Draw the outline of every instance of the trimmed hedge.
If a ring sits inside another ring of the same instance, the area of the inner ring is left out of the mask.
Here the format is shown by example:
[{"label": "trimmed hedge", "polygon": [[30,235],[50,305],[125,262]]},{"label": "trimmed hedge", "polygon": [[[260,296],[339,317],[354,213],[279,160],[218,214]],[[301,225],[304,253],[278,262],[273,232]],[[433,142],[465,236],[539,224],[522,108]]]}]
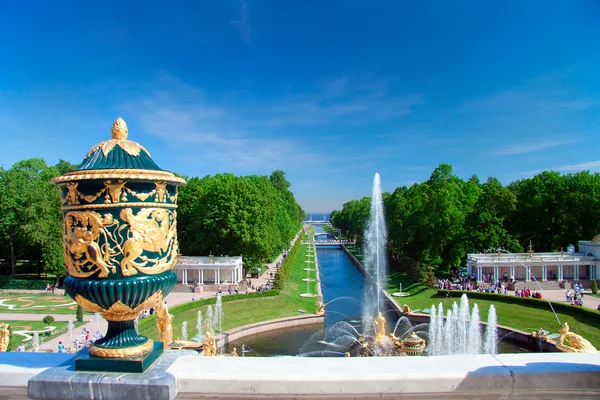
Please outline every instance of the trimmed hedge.
[{"label": "trimmed hedge", "polygon": [[[216,304],[216,296],[211,297],[177,305],[169,309],[169,313],[174,315],[204,306]],[[238,294],[222,296],[221,298],[223,303],[240,300],[255,298],[270,297],[274,297],[279,295],[280,291],[276,289],[272,289],[264,292],[255,292],[244,294]],[[155,324],[156,314],[153,314],[139,321],[138,327],[140,331],[147,329],[149,325]]]},{"label": "trimmed hedge", "polygon": [[304,239],[305,234],[303,231],[296,241],[293,247],[288,254],[286,258],[283,262],[278,269],[274,279],[273,288],[283,290],[288,279],[290,272],[293,267],[299,250],[302,242]]},{"label": "trimmed hedge", "polygon": [[[437,293],[440,297],[460,297],[465,293],[471,299],[480,299],[520,305],[547,310],[549,309],[547,300],[541,299],[531,298],[508,295],[504,295],[485,293],[472,291],[438,290]],[[587,308],[575,306],[569,304],[550,301],[555,311],[560,311],[566,314],[588,318],[594,318],[596,321],[600,315],[600,312]]]},{"label": "trimmed hedge", "polygon": [[48,284],[51,285],[55,284],[54,280],[44,280],[46,279],[38,280],[29,280],[17,279],[13,280],[5,279],[0,279],[0,289],[14,289],[37,290],[44,290]]}]

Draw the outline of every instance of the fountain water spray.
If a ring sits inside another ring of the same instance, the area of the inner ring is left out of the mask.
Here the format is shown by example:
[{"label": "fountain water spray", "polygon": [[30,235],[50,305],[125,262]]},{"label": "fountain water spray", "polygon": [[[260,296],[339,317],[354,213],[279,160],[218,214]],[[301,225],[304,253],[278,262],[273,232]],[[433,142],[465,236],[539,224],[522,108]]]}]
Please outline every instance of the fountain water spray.
[{"label": "fountain water spray", "polygon": [[70,339],[71,343],[73,340],[73,334],[74,324],[72,320],[69,320],[67,327],[68,327],[68,332]]},{"label": "fountain water spray", "polygon": [[182,323],[181,332],[182,339],[183,341],[187,341],[188,336],[187,327],[187,321],[183,321]]},{"label": "fountain water spray", "polygon": [[497,324],[496,311],[494,305],[490,305],[490,308],[488,314],[488,324],[486,330],[484,342],[484,352],[488,354],[497,354]]},{"label": "fountain water spray", "polygon": [[213,310],[211,305],[208,305],[206,313],[206,323],[210,329],[212,329],[214,332],[214,327]]},{"label": "fountain water spray", "polygon": [[436,307],[432,305],[430,311],[429,342],[428,355],[477,354],[497,354],[497,321],[495,308],[492,304],[488,313],[488,323],[485,336],[482,343],[480,319],[478,305],[475,303],[469,315],[469,301],[467,295],[463,294],[460,301],[460,306],[454,301],[451,310],[447,310],[444,319],[444,310],[441,302],[436,313]]},{"label": "fountain water spray", "polygon": [[380,177],[377,172],[374,177],[371,202],[370,217],[365,234],[365,266],[370,277],[374,278],[376,295],[371,295],[367,289],[365,292],[363,315],[364,326],[369,326],[374,315],[380,312],[382,308],[381,291],[382,289],[381,284],[382,278],[386,276],[387,270],[387,260],[385,251],[385,247],[387,242],[387,233],[385,223]]},{"label": "fountain water spray", "polygon": [[201,310],[198,310],[197,317],[196,327],[198,336],[199,335],[203,335],[203,330],[202,321],[203,319]]},{"label": "fountain water spray", "polygon": [[37,331],[34,331],[33,334],[33,345],[32,343],[33,348],[33,352],[38,352],[39,350],[39,335]]}]

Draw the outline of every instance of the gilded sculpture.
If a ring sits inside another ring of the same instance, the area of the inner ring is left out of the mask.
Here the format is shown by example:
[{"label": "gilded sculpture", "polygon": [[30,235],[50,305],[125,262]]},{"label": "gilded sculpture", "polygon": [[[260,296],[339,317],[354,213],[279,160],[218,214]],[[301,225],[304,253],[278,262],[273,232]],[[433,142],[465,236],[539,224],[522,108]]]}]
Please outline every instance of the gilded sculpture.
[{"label": "gilded sculpture", "polygon": [[318,308],[315,312],[315,315],[322,316],[325,314],[325,304],[322,302],[320,302],[320,304]]},{"label": "gilded sculpture", "polygon": [[9,325],[4,323],[0,323],[0,352],[7,352],[10,341],[10,327]]},{"label": "gilded sculpture", "polygon": [[373,324],[374,322],[376,332],[375,341],[379,343],[381,343],[383,339],[385,336],[385,326],[386,320],[382,315],[380,311],[377,316],[373,319]]},{"label": "gilded sculpture", "polygon": [[587,340],[581,336],[577,334],[570,332],[570,327],[566,321],[561,327],[559,331],[560,336],[556,345],[557,349],[563,352],[575,352],[582,353],[580,352],[591,353],[597,353],[597,349]]},{"label": "gilded sculpture", "polygon": [[[157,274],[171,268],[176,259],[178,252],[178,244],[176,237],[175,213],[167,210],[150,208],[141,210],[135,216],[131,208],[124,208],[120,214],[121,219],[129,224],[128,236],[122,247],[123,258],[120,264],[123,275],[128,276],[136,274],[138,269],[148,274]],[[152,259],[141,255],[145,251],[167,254],[163,257]],[[150,261],[154,265],[148,265]],[[140,261],[136,261],[139,257]]]},{"label": "gilded sculpture", "polygon": [[139,317],[140,313],[145,310],[159,307],[162,303],[163,295],[160,289],[136,307],[132,308],[119,301],[112,304],[109,308],[105,309],[80,295],[76,295],[74,299],[77,303],[81,305],[83,309],[90,312],[99,313],[108,321],[120,321],[131,320]]},{"label": "gilded sculpture", "polygon": [[172,321],[174,317],[173,315],[169,314],[167,306],[162,302],[162,296],[160,301],[156,308],[156,312],[157,316],[156,322],[161,341],[163,342],[163,348],[166,350],[173,341],[173,336]]},{"label": "gilded sculpture", "polygon": [[[130,207],[120,212],[121,223],[110,214],[101,215],[94,211],[70,211],[65,215],[64,252],[66,268],[70,275],[77,277],[90,277],[99,271],[98,278],[108,277],[110,273],[117,273],[114,264],[118,264],[124,277],[134,275],[139,271],[149,274],[158,274],[170,269],[174,263],[178,248],[176,237],[176,212],[164,209],[142,208],[136,215]],[[158,253],[157,257],[143,256],[144,251]],[[116,260],[118,256],[122,257],[120,261]]]},{"label": "gilded sculpture", "polygon": [[105,242],[108,240],[104,226],[114,224],[112,216],[108,213],[104,217],[95,212],[88,211],[84,212],[80,211],[71,211],[64,216],[64,225],[65,231],[63,244],[65,264],[68,273],[73,276],[80,277],[88,277],[99,271],[98,277],[103,278],[109,276],[109,270],[116,273],[116,267],[110,264],[111,249],[106,247],[107,243],[103,244],[103,250],[98,243],[99,236],[103,235]]},{"label": "gilded sculpture", "polygon": [[216,341],[213,330],[212,329],[207,323],[205,326],[205,338],[203,342],[202,343],[204,351],[206,356],[215,356],[216,354]]}]

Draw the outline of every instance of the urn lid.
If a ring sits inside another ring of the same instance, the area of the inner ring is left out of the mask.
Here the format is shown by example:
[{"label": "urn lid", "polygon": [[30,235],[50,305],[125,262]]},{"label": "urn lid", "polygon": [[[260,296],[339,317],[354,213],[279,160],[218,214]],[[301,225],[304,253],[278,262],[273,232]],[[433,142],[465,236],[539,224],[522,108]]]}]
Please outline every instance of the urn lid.
[{"label": "urn lid", "polygon": [[159,180],[177,185],[185,185],[185,180],[176,176],[170,172],[163,170],[155,163],[150,154],[141,144],[128,139],[128,129],[124,120],[119,117],[112,126],[112,135],[111,139],[98,143],[90,149],[78,169],[53,179],[52,183],[94,179],[115,179],[124,178],[146,180]]}]

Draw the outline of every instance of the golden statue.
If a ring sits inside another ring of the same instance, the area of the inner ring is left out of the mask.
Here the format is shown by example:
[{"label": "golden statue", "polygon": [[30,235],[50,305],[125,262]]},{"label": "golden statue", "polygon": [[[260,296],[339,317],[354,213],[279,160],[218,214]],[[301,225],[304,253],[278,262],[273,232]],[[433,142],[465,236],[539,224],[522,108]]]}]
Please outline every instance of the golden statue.
[{"label": "golden statue", "polygon": [[9,325],[4,323],[0,323],[0,352],[7,352],[10,341],[10,329]]},{"label": "golden statue", "polygon": [[160,300],[156,308],[157,319],[156,320],[157,328],[159,332],[160,338],[163,343],[163,349],[168,349],[169,345],[173,342],[173,332],[172,325],[173,315],[169,314],[167,306]]},{"label": "golden statue", "polygon": [[216,354],[216,342],[213,330],[209,327],[208,322],[205,326],[205,338],[203,342],[202,343],[204,351],[206,356],[215,356]]},{"label": "golden statue", "polygon": [[563,352],[578,352],[593,353],[597,353],[597,349],[587,340],[581,336],[574,333],[569,332],[570,328],[566,321],[561,327],[559,331],[560,335],[558,339],[558,343],[556,345],[557,349]]},{"label": "golden statue", "polygon": [[322,301],[315,313],[315,315],[319,316],[323,316],[325,313],[325,308],[324,310],[325,305]]},{"label": "golden statue", "polygon": [[375,341],[379,343],[381,343],[383,339],[385,336],[385,326],[386,320],[382,315],[380,311],[377,316],[373,319],[373,324],[374,322],[376,332]]},{"label": "golden statue", "polygon": [[238,350],[234,347],[232,352],[230,353],[232,357],[238,357],[237,351]]},{"label": "golden statue", "polygon": [[406,304],[404,304],[402,312],[404,315],[408,315],[412,314],[412,309]]}]

